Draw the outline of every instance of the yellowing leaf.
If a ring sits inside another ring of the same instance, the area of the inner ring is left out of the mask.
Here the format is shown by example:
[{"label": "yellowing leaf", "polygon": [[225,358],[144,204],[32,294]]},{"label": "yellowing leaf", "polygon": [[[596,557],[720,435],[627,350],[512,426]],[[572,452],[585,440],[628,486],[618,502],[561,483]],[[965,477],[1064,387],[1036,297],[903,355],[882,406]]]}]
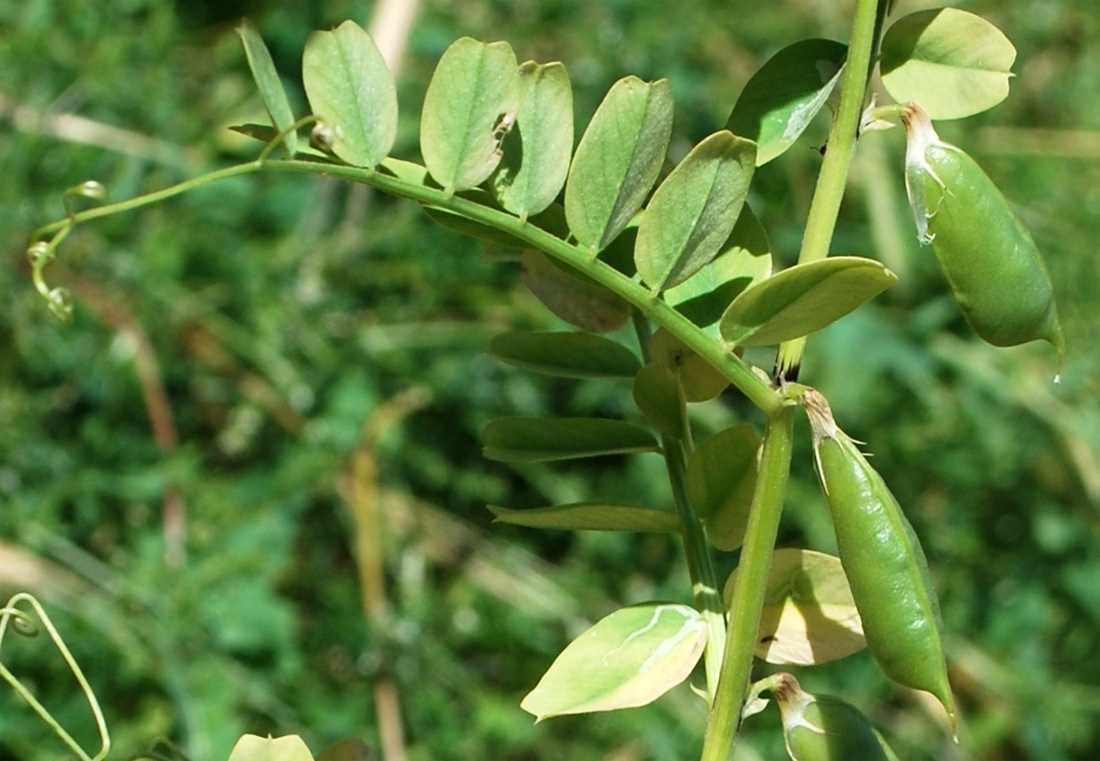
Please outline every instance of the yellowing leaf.
[{"label": "yellowing leaf", "polygon": [[1016,56],[1016,49],[1000,30],[979,16],[952,7],[918,12],[902,17],[884,34],[880,66],[883,84],[892,97],[900,103],[916,102],[934,119],[956,119],[979,113],[995,106],[1008,96],[1012,65]]},{"label": "yellowing leaf", "polygon": [[290,735],[277,738],[264,738],[254,735],[245,734],[239,739],[230,754],[228,761],[315,761],[301,737],[294,735]]},{"label": "yellowing leaf", "polygon": [[[839,559],[827,554],[797,549],[779,549],[773,553],[768,578],[756,649],[757,656],[772,664],[814,665],[839,659],[860,651],[866,647],[862,626],[848,583]],[[727,582],[725,593],[728,602],[732,594],[736,570]]]},{"label": "yellowing leaf", "polygon": [[576,639],[560,654],[532,692],[523,699],[521,707],[541,720],[560,715],[611,710],[646,705],[686,679],[700,658],[706,641],[706,626],[700,614],[689,606],[667,603],[646,603],[619,610],[606,617]]}]

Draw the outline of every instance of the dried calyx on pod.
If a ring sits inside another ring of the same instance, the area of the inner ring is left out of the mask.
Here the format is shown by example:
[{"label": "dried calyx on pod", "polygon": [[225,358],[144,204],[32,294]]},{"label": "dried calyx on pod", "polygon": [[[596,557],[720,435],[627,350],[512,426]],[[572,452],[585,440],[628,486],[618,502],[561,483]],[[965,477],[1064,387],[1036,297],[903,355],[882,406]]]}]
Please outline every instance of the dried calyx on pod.
[{"label": "dried calyx on pod", "polygon": [[827,695],[816,696],[803,690],[797,680],[789,674],[778,674],[770,679],[772,692],[780,709],[787,751],[792,761],[898,761],[896,756],[862,713],[852,705],[836,697]]},{"label": "dried calyx on pod", "polygon": [[1056,311],[1050,278],[1034,240],[990,178],[968,154],[939,138],[927,113],[916,104],[908,104],[902,114],[907,136],[906,167],[906,187],[921,244],[930,243],[964,316],[979,336],[995,346],[1012,346],[1035,340],[1047,340],[1057,349],[1060,363],[1066,347]]}]

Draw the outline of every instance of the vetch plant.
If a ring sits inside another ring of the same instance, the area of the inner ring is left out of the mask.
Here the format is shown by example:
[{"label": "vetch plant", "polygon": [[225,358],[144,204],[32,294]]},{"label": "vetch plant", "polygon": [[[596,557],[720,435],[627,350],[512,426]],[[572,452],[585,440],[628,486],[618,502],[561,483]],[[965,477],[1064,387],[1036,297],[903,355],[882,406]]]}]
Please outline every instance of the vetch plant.
[{"label": "vetch plant", "polygon": [[[234,128],[267,144],[256,160],[216,171],[138,198],[77,210],[71,200],[105,201],[102,185],[86,182],[66,194],[66,218],[39,228],[28,251],[35,285],[56,315],[68,319],[74,307],[65,289],[47,286],[44,272],[74,225],[141,207],[225,178],[266,171],[323,175],[360,183],[419,204],[439,223],[513,253],[528,289],[578,332],[512,333],[494,338],[488,350],[502,361],[534,372],[569,378],[620,380],[646,424],[626,420],[512,417],[495,420],[484,431],[485,457],[505,463],[549,462],[619,453],[658,453],[665,461],[674,508],[590,501],[520,510],[492,505],[497,521],[536,528],[668,532],[681,537],[690,575],[690,601],[651,601],[612,612],[568,646],[520,705],[538,719],[645,705],[688,678],[702,660],[708,716],[701,757],[706,761],[732,758],[743,719],[763,709],[762,692],[771,691],[780,707],[792,760],[889,757],[893,754],[856,709],[842,700],[810,697],[785,673],[752,683],[753,660],[813,666],[868,648],[888,678],[938,698],[953,729],[959,720],[949,682],[938,605],[920,541],[884,481],[835,421],[825,396],[798,381],[806,339],[888,289],[898,278],[874,258],[828,255],[853,154],[862,132],[904,122],[909,140],[904,173],[921,243],[930,243],[963,313],[980,337],[1000,347],[1043,338],[1065,353],[1049,280],[1033,241],[987,176],[960,150],[939,140],[930,122],[980,113],[1005,98],[1015,49],[996,28],[973,14],[949,9],[920,12],[887,24],[896,0],[857,0],[849,43],[805,39],[779,51],[745,86],[724,128],[704,138],[662,179],[672,129],[673,96],[669,82],[623,77],[607,94],[573,150],[572,86],[562,64],[519,63],[508,43],[458,39],[441,58],[427,91],[419,124],[422,165],[392,157],[398,108],[395,84],[368,33],[352,22],[309,36],[303,56],[303,82],[312,113],[294,115],[263,41],[248,23],[239,32],[272,124]],[[775,273],[768,238],[746,201],[756,168],[779,157],[827,110],[834,116],[797,264]],[[839,559],[807,549],[775,547],[800,407],[810,416],[817,469],[836,531]],[[764,428],[742,421],[696,444],[688,405],[716,397],[730,385],[760,410]],[[722,589],[711,555],[740,549],[739,566]],[[231,759],[270,758],[273,740],[243,739]],[[743,359],[744,348],[778,346],[775,368],[758,368]],[[877,66],[895,105],[876,106],[868,85]],[[630,347],[602,335],[632,324],[636,340]],[[285,738],[285,758],[311,759],[303,743]]]}]

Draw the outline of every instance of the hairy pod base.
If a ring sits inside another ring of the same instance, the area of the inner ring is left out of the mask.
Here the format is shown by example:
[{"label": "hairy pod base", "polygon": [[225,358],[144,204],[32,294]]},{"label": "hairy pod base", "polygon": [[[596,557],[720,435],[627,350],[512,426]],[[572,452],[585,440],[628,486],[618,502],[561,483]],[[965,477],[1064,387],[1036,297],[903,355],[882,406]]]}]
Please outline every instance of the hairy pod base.
[{"label": "hairy pod base", "polygon": [[852,705],[836,697],[826,695],[816,696],[804,691],[794,677],[788,674],[779,674],[773,692],[781,713],[786,747],[792,761],[897,761],[895,756],[862,713]]},{"label": "hairy pod base", "polygon": [[1035,340],[1047,340],[1057,349],[1060,361],[1065,351],[1063,334],[1058,320],[1050,277],[1034,240],[991,179],[970,156],[957,147],[940,140],[926,112],[915,104],[908,104],[902,116],[907,135],[906,186],[921,244],[930,244],[962,312],[978,336],[994,346],[1013,346]]}]

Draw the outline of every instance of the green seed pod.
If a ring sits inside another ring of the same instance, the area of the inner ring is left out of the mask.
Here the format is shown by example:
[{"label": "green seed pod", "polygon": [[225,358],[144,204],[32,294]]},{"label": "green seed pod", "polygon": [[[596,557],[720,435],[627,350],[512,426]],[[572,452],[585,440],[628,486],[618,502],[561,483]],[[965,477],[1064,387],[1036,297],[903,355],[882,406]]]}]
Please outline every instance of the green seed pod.
[{"label": "green seed pod", "polygon": [[896,761],[896,757],[860,711],[850,704],[836,697],[824,695],[815,696],[802,690],[796,679],[788,674],[779,674],[773,692],[781,713],[787,750],[792,761]]},{"label": "green seed pod", "polygon": [[1039,339],[1047,340],[1058,350],[1060,362],[1065,350],[1063,334],[1057,316],[1050,278],[1033,239],[990,178],[971,157],[958,148],[940,140],[926,112],[915,104],[909,104],[901,116],[907,132],[906,185],[921,244],[930,243],[964,316],[979,336],[995,346],[1012,346]]},{"label": "green seed pod", "polygon": [[893,495],[853,441],[836,425],[827,401],[818,391],[809,388],[801,397],[813,429],[816,464],[833,519],[840,557],[863,627],[869,650],[887,676],[903,685],[932,693],[944,706],[954,727],[956,718],[941,639],[940,612],[922,548],[912,528]]}]

